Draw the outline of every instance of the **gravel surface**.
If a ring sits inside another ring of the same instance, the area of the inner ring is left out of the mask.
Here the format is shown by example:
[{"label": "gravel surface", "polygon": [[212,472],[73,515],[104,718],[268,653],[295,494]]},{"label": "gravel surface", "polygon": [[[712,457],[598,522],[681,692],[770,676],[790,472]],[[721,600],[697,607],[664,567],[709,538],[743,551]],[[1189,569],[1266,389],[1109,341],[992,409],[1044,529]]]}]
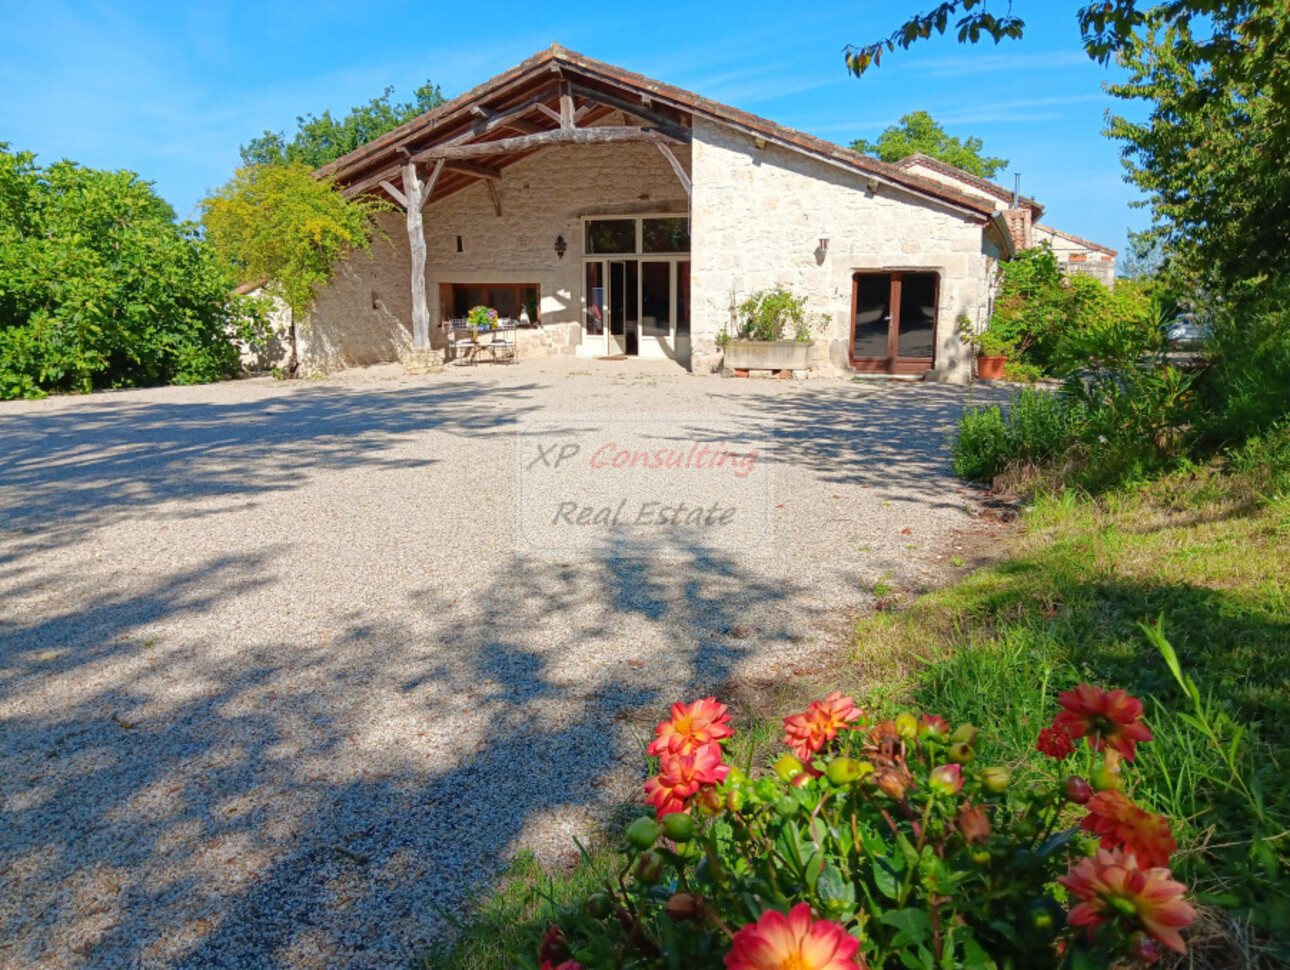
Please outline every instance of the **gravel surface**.
[{"label": "gravel surface", "polygon": [[[444,926],[436,908],[451,909],[523,847],[551,865],[569,861],[572,835],[585,831],[642,781],[637,737],[665,705],[735,677],[775,678],[841,638],[848,610],[863,607],[877,581],[916,589],[934,575],[972,499],[947,473],[946,435],[964,405],[1000,396],[993,390],[879,383],[695,379],[665,364],[558,360],[461,369],[419,378],[385,367],[296,384],[264,380],[0,404],[0,967],[401,967]],[[517,432],[527,420],[592,413],[626,417],[701,414],[709,425],[773,440],[772,538],[738,549],[684,539],[628,550],[611,540],[567,555],[539,554],[516,543]]]}]

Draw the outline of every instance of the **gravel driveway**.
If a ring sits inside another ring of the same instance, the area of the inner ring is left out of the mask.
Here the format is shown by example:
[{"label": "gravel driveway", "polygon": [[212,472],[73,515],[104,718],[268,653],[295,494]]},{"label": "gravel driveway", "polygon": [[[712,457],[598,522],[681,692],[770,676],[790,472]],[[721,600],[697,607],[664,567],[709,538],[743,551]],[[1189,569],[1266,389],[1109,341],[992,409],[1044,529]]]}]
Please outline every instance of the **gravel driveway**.
[{"label": "gravel driveway", "polygon": [[[935,570],[971,499],[947,473],[946,434],[964,405],[999,393],[931,385],[699,380],[663,364],[564,360],[456,370],[420,379],[382,368],[324,381],[281,383],[265,380],[0,404],[0,967],[402,967],[443,925],[438,914],[524,847],[560,863],[578,834],[641,782],[638,727],[674,699],[694,696],[731,677],[775,678],[842,637],[848,611],[863,606],[877,581],[917,588]],[[516,544],[517,430],[532,418],[591,413],[624,417],[680,412],[773,440],[772,538],[741,550],[684,542],[633,551],[611,542],[567,556],[538,555]]]}]

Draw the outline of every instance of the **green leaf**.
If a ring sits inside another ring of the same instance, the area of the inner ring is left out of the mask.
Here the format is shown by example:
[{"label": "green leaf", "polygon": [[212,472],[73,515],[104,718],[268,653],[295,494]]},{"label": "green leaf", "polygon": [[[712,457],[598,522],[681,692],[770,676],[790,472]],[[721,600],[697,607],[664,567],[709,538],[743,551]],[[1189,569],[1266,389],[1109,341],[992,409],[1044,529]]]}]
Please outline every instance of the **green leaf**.
[{"label": "green leaf", "polygon": [[892,948],[922,944],[930,941],[932,934],[930,917],[925,909],[910,907],[884,913],[879,916],[879,922],[894,928],[898,931],[888,944]]}]

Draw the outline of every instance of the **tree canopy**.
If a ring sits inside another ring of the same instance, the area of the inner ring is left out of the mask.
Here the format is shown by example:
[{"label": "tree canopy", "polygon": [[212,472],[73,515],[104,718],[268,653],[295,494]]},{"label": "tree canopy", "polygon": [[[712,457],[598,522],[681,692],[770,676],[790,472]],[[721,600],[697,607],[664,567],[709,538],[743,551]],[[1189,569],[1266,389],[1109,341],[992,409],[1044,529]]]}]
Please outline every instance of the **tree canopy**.
[{"label": "tree canopy", "polygon": [[97,388],[209,381],[235,374],[240,363],[231,339],[241,312],[229,293],[234,281],[225,263],[216,258],[194,224],[176,222],[173,209],[132,172],[94,170],[63,160],[42,168],[32,152],[14,152],[0,142],[0,398],[40,396],[51,390],[88,391]]},{"label": "tree canopy", "polygon": [[970,137],[965,140],[950,135],[925,111],[915,111],[902,117],[899,123],[884,130],[874,142],[858,139],[850,145],[853,150],[875,156],[885,162],[893,163],[918,152],[935,158],[984,178],[991,178],[1009,163],[1006,159],[982,155],[983,143],[980,138]]},{"label": "tree canopy", "polygon": [[352,109],[342,119],[335,119],[327,110],[320,116],[309,115],[297,117],[297,131],[289,142],[283,133],[268,130],[239,149],[244,165],[301,163],[313,171],[427,111],[446,102],[438,85],[428,81],[415,91],[412,102],[391,102],[394,87],[386,87],[382,95]]},{"label": "tree canopy", "polygon": [[238,170],[230,181],[202,203],[202,219],[213,247],[235,268],[242,283],[267,278],[266,291],[282,299],[296,316],[306,311],[317,289],[332,278],[334,263],[356,249],[370,252],[370,239],[375,227],[374,215],[385,206],[371,195],[347,201],[330,180],[313,178],[309,165],[298,161],[289,163],[248,165]]}]

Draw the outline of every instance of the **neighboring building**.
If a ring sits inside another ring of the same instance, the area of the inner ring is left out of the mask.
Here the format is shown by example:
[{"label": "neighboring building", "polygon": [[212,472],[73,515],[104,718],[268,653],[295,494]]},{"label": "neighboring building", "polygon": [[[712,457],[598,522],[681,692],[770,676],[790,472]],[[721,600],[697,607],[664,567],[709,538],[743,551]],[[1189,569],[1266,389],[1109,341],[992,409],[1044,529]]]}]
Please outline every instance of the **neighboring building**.
[{"label": "neighboring building", "polygon": [[1036,224],[1034,228],[1034,244],[1039,245],[1044,242],[1048,242],[1059,261],[1063,272],[1069,275],[1079,274],[1092,276],[1111,289],[1115,286],[1115,264],[1117,251],[1046,225]]},{"label": "neighboring building", "polygon": [[440,324],[481,303],[542,325],[520,333],[520,357],[551,354],[592,357],[621,354],[672,359],[700,374],[720,369],[719,335],[732,321],[732,305],[756,290],[782,285],[808,297],[813,311],[830,319],[816,338],[821,373],[880,372],[961,381],[970,380],[971,360],[959,326],[964,318],[978,330],[988,317],[997,264],[1026,243],[1042,208],[1030,200],[1013,201],[1001,188],[930,160],[890,165],[687,92],[554,46],[484,84],[388,133],[322,169],[352,194],[383,192],[404,210],[383,217],[386,238],[343,263],[298,335],[304,366],[321,369],[396,359],[400,348],[446,340]]}]

